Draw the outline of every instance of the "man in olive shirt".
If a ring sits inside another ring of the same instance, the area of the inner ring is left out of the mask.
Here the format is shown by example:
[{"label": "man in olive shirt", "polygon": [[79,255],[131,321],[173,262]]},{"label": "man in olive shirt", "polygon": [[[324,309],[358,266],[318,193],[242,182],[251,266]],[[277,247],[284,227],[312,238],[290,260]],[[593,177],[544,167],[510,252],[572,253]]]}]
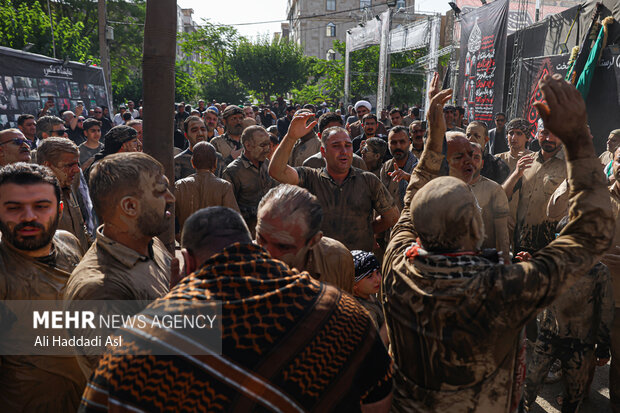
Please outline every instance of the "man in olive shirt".
[{"label": "man in olive shirt", "polygon": [[[173,219],[171,211],[175,199],[169,189],[169,184],[161,164],[147,154],[135,152],[110,155],[96,164],[92,171],[90,181],[91,195],[95,210],[105,223],[97,229],[95,241],[69,279],[64,296],[65,300],[154,300],[169,292],[171,258],[163,243],[155,237],[165,231]],[[99,358],[91,355],[77,358],[85,376],[89,377]]]},{"label": "man in olive shirt", "polygon": [[212,139],[209,143],[213,144],[218,152],[223,157],[225,165],[227,165],[240,156],[242,151],[241,135],[244,129],[243,128],[242,122],[244,118],[243,111],[241,108],[235,105],[227,106],[222,115],[226,128],[226,132]]},{"label": "man in olive shirt", "polygon": [[[52,171],[45,167],[36,164],[14,163],[0,169],[0,296],[1,300],[62,300],[63,291],[71,273],[83,256],[78,240],[68,232],[56,229],[64,206],[61,202],[61,188]],[[3,355],[0,359],[0,404],[3,410],[17,412],[35,411],[56,412],[77,410],[86,381],[74,357],[64,357],[20,355],[11,356]],[[3,342],[4,347],[12,345],[8,340]],[[10,320],[3,320],[3,325]]]},{"label": "man in olive shirt", "polygon": [[256,226],[256,216],[258,205],[264,194],[278,184],[269,176],[268,169],[269,161],[267,157],[270,150],[270,140],[269,135],[263,127],[255,125],[244,129],[241,139],[243,146],[243,152],[241,156],[229,164],[223,174],[223,178],[232,184],[234,193],[242,216],[253,234]]},{"label": "man in olive shirt", "polygon": [[[287,163],[291,151],[296,141],[315,126],[316,121],[306,124],[312,114],[301,114],[293,118],[287,134],[275,152],[269,168],[270,175],[280,182],[304,187],[317,197],[323,208],[325,218],[321,227],[324,234],[341,242],[350,250],[357,249],[371,251],[375,245],[374,234],[383,232],[394,224],[398,215],[398,210],[391,196],[383,184],[374,174],[351,167],[353,152],[351,139],[345,129],[338,127],[327,128],[323,133],[321,151],[326,161],[326,168],[316,169],[305,167],[292,168]],[[376,210],[377,216],[373,215]]]},{"label": "man in olive shirt", "polygon": [[545,122],[540,122],[537,138],[542,150],[522,157],[517,163],[517,167],[504,183],[503,187],[509,200],[513,197],[518,197],[518,201],[515,231],[514,252],[526,251],[532,253],[545,246],[555,238],[555,228],[560,220],[549,219],[546,213],[549,200],[557,188],[567,178],[567,171],[564,153],[561,140],[547,128]]},{"label": "man in olive shirt", "polygon": [[307,271],[313,278],[341,289],[352,294],[355,271],[352,255],[346,247],[338,241],[324,236],[320,229],[323,218],[323,211],[318,199],[306,189],[291,185],[279,185],[268,192],[262,199],[258,207],[256,230],[256,241],[269,252],[272,257],[283,261],[292,268],[296,268],[300,271]]},{"label": "man in olive shirt", "polygon": [[90,236],[87,231],[77,198],[77,195],[72,188],[74,179],[80,173],[79,162],[79,150],[75,143],[66,138],[55,137],[51,137],[42,141],[37,149],[37,162],[42,165],[48,167],[53,171],[57,178],[61,187],[61,198],[64,208],[59,224],[59,229],[65,230],[73,234],[80,242],[83,252],[89,248],[92,241]]},{"label": "man in olive shirt", "polygon": [[571,221],[559,237],[537,253],[530,262],[513,265],[498,265],[476,254],[482,239],[482,218],[474,197],[467,185],[453,177],[438,177],[443,157],[441,152],[446,126],[441,114],[442,105],[451,98],[451,90],[438,92],[439,77],[435,75],[429,95],[433,96],[428,113],[430,124],[429,137],[421,160],[412,175],[405,199],[405,206],[386,252],[383,267],[383,303],[394,360],[397,365],[393,411],[460,412],[512,412],[519,403],[518,391],[511,391],[517,377],[517,356],[520,346],[520,335],[525,324],[578,280],[580,274],[587,272],[609,246],[614,224],[604,178],[587,132],[585,104],[578,91],[558,75],[544,77],[539,83],[547,104],[536,104],[548,128],[563,140],[566,147],[572,200]]},{"label": "man in olive shirt", "polygon": [[191,164],[191,160],[194,146],[197,142],[206,141],[207,128],[203,120],[197,116],[189,116],[184,121],[183,125],[185,136],[188,142],[188,146],[185,150],[174,157],[175,181],[187,177],[196,171]]}]

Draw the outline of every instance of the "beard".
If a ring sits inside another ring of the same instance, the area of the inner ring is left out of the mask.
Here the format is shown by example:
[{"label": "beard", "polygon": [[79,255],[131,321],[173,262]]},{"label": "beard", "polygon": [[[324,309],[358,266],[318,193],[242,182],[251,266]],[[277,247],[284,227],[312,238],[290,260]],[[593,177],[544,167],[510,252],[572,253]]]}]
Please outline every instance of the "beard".
[{"label": "beard", "polygon": [[[18,224],[11,230],[4,222],[0,221],[0,230],[3,240],[9,243],[19,250],[28,251],[36,251],[48,245],[52,240],[58,226],[60,216],[58,213],[55,218],[51,219],[48,222],[47,230],[44,225],[36,221],[30,222],[22,222]],[[39,234],[32,236],[20,236],[17,232],[26,227],[33,227],[42,230]]]},{"label": "beard", "polygon": [[392,154],[394,159],[397,160],[402,160],[407,158],[407,153],[404,151],[399,149],[395,149],[397,150],[394,150],[393,154]]},{"label": "beard", "polygon": [[241,125],[236,125],[229,128],[229,134],[236,136],[237,135],[241,135],[243,131],[243,126]]},{"label": "beard", "polygon": [[557,148],[558,147],[557,144],[552,143],[548,142],[544,142],[541,146],[541,147],[545,152],[549,153],[554,152]]},{"label": "beard", "polygon": [[137,220],[138,230],[144,235],[150,237],[154,237],[159,235],[167,229],[171,219],[172,219],[172,215],[168,216],[165,214],[173,208],[174,204],[168,202],[162,215],[152,208],[140,215]]}]

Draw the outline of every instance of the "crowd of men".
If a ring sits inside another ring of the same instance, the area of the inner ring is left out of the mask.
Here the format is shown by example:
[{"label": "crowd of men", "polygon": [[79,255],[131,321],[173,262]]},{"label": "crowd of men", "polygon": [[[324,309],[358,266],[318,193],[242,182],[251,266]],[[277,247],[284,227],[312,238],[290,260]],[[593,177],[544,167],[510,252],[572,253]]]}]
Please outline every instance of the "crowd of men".
[{"label": "crowd of men", "polygon": [[[283,100],[260,107],[197,103],[195,110],[180,102],[174,114],[174,182],[169,182],[160,163],[142,151],[142,109],[129,102],[112,117],[97,106],[87,115],[81,105],[56,117],[46,112],[20,116],[17,129],[0,130],[0,289],[4,300],[145,300],[154,304],[183,299],[190,307],[210,299],[222,301],[222,352],[200,357],[207,344],[181,335],[167,344],[188,341],[199,351],[175,356],[141,355],[131,351],[170,339],[157,331],[140,331],[121,348],[109,348],[104,355],[50,356],[34,355],[0,356],[0,404],[8,411],[219,411],[510,412],[531,410],[552,366],[556,363],[565,387],[558,400],[564,413],[577,411],[590,390],[594,368],[610,361],[610,399],[613,412],[620,412],[620,308],[620,233],[620,128],[610,132],[606,152],[597,158],[587,123],[585,103],[574,87],[560,78],[547,76],[539,83],[546,102],[535,103],[541,118],[534,131],[525,120],[496,113],[494,129],[479,120],[466,124],[459,109],[448,105],[453,91],[440,90],[438,76],[433,79],[425,121],[416,107],[405,113],[397,109],[373,114],[371,103],[360,99],[346,114],[323,105],[288,106]],[[176,255],[157,237],[175,225]]]}]

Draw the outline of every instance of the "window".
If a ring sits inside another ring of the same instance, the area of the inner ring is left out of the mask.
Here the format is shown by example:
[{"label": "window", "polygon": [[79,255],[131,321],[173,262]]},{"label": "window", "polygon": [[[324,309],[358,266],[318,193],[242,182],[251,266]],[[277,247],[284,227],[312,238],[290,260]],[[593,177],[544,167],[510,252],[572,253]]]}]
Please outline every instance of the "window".
[{"label": "window", "polygon": [[337,10],[336,9],[336,0],[326,0],[326,10],[331,11]]},{"label": "window", "polygon": [[326,37],[335,37],[336,35],[336,28],[335,24],[330,22],[330,23],[327,24],[326,29]]},{"label": "window", "polygon": [[371,4],[371,0],[360,0],[360,9],[370,8]]},{"label": "window", "polygon": [[404,0],[397,0],[397,1],[395,9],[397,10],[401,8],[405,8],[406,6],[406,1]]},{"label": "window", "polygon": [[336,60],[336,53],[333,49],[329,49],[326,54],[326,60],[331,61]]}]

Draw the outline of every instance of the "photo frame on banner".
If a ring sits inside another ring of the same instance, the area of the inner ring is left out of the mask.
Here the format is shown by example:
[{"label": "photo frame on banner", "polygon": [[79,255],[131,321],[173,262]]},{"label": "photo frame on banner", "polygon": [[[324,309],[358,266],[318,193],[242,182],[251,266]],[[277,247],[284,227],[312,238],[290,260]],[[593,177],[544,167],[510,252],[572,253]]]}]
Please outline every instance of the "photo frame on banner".
[{"label": "photo frame on banner", "polygon": [[459,68],[459,78],[457,86],[457,103],[464,107],[466,119],[470,122],[475,120],[490,123],[495,113],[503,111],[503,89],[506,58],[506,43],[509,0],[498,0],[461,15],[461,54]]},{"label": "photo frame on banner", "polygon": [[78,100],[83,100],[87,110],[96,106],[108,106],[108,100],[102,68],[74,62],[66,63],[60,60],[41,55],[29,53],[0,46],[0,125],[14,127],[19,115],[28,113],[37,116],[50,97],[55,104],[48,112],[55,115],[59,115],[59,110],[68,109],[74,110]]}]

